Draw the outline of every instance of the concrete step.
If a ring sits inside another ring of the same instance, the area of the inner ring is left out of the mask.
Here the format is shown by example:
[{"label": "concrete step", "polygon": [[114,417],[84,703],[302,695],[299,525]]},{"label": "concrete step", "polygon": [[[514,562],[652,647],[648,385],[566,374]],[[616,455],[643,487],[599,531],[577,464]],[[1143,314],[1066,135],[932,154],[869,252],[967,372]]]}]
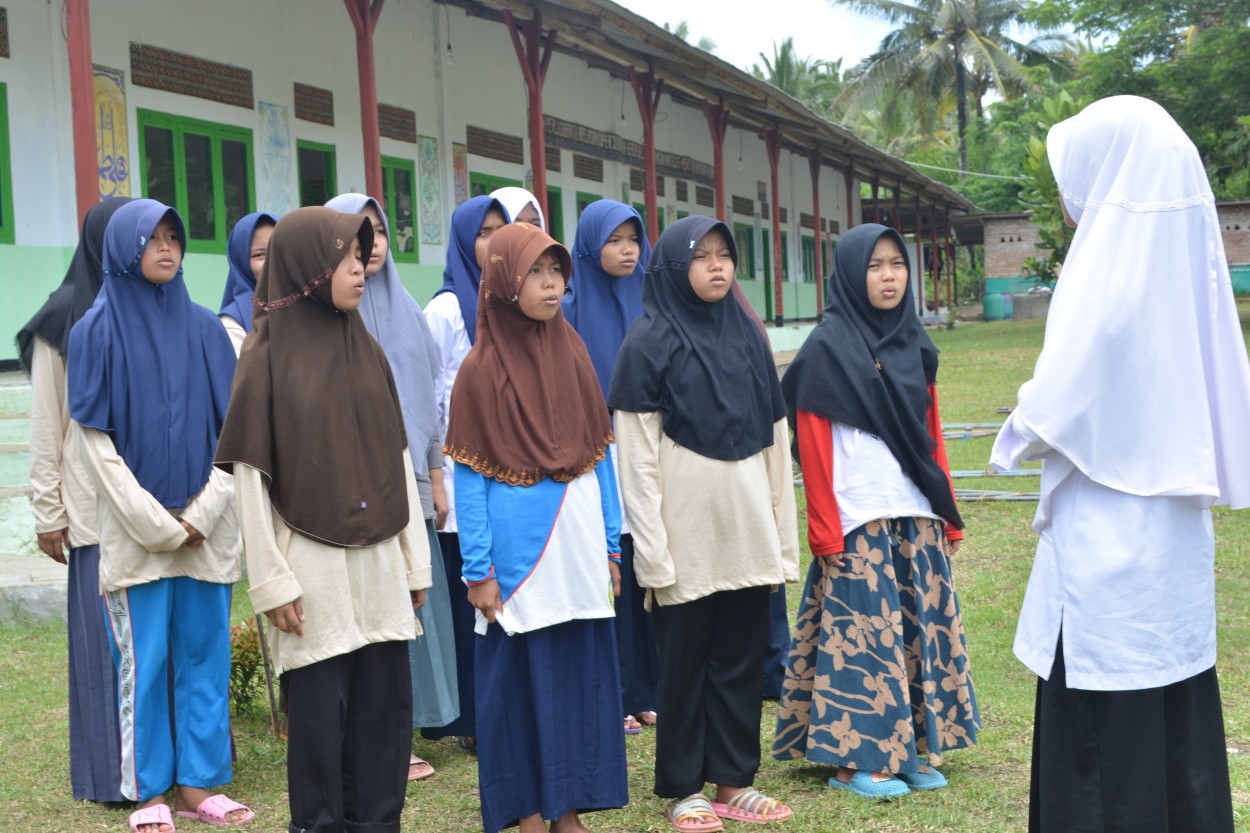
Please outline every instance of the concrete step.
[{"label": "concrete step", "polygon": [[0,552],[14,553],[25,556],[33,556],[40,553],[37,547],[34,529],[34,516],[30,504],[31,489],[28,484],[16,487],[0,487]]},{"label": "concrete step", "polygon": [[30,420],[28,415],[11,415],[6,417],[0,417],[0,444],[28,444],[30,435]]},{"label": "concrete step", "polygon": [[25,443],[6,443],[0,442],[0,487],[22,487],[29,484],[29,457],[28,448]]},{"label": "concrete step", "polygon": [[0,554],[0,624],[19,623],[33,621],[65,621],[67,608],[67,566],[56,563],[46,556]]},{"label": "concrete step", "polygon": [[31,389],[29,379],[21,371],[0,373],[0,417],[23,416],[29,416],[31,404]]}]

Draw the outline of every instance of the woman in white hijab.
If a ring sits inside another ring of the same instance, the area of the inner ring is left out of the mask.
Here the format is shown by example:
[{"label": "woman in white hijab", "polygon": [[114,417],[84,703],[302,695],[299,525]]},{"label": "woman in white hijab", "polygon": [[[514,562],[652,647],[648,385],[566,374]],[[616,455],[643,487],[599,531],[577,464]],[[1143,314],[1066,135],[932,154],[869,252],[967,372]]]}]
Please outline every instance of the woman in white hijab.
[{"label": "woman in white hijab", "polygon": [[510,186],[497,189],[489,195],[500,202],[507,213],[509,223],[525,222],[535,225],[544,231],[548,231],[542,209],[536,197],[530,192],[524,188]]},{"label": "woman in white hijab", "polygon": [[1250,367],[1234,301],[1213,198],[1197,149],[1162,107],[1144,99],[1121,95],[1099,101],[1049,131],[1048,154],[1069,220],[1077,229],[1052,302],[1041,355],[994,447],[992,464],[1006,470],[1024,459],[1043,458],[1042,496],[1033,526],[1040,539],[1017,630],[1014,652],[1038,676],[1029,831],[1232,832],[1233,819],[1216,662],[1213,505],[1250,506]]}]

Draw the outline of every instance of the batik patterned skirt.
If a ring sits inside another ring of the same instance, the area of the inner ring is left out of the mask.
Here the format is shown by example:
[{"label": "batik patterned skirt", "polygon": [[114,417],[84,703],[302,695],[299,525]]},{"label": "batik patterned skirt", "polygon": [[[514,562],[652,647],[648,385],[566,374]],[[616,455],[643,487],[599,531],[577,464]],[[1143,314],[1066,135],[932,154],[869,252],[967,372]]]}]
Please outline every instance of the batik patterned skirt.
[{"label": "batik patterned skirt", "polygon": [[897,518],[869,522],[847,535],[843,568],[824,556],[813,558],[797,619],[779,711],[773,756],[778,759],[806,758],[813,762],[873,771],[917,772],[923,754],[937,767],[945,751],[973,745],[980,725],[959,605],[952,581],[942,522],[925,518]]}]

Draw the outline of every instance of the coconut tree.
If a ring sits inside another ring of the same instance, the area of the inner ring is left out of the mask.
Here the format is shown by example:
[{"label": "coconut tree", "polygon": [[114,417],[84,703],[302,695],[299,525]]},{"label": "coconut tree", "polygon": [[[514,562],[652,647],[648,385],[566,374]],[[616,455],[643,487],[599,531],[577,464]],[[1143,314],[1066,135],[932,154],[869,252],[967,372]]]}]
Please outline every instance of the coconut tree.
[{"label": "coconut tree", "polygon": [[774,41],[772,58],[759,53],[762,64],[752,64],[751,73],[757,78],[763,80],[798,100],[823,117],[832,119],[835,115],[834,102],[842,91],[841,59],[834,61],[815,60],[810,57],[799,58],[795,50],[792,37],[787,37],[779,44]]},{"label": "coconut tree", "polygon": [[853,109],[857,102],[877,100],[881,94],[904,90],[937,98],[952,90],[956,104],[960,168],[967,172],[967,134],[969,101],[974,100],[979,114],[983,98],[992,88],[1007,99],[1031,87],[1027,65],[1044,65],[1061,74],[1068,68],[1064,58],[1070,38],[1058,32],[1043,32],[1027,42],[1014,37],[1012,32],[1022,26],[1028,0],[831,0],[837,4],[897,25],[883,40],[878,49],[851,72],[846,95]]}]

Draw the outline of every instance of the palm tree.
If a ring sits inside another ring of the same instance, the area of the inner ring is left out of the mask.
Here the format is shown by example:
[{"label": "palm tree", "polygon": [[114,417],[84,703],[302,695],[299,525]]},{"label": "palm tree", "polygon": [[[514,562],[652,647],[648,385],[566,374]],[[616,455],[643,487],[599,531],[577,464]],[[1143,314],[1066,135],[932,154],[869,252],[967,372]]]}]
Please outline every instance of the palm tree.
[{"label": "palm tree", "polygon": [[[688,42],[691,35],[688,21],[682,20],[675,26],[670,28],[670,24],[666,22],[663,25],[664,30],[671,33],[677,37]],[[694,45],[699,49],[706,52],[713,53],[717,47],[716,41],[706,36],[702,36]]]},{"label": "palm tree", "polygon": [[792,37],[788,37],[779,45],[774,41],[772,59],[761,52],[759,56],[764,65],[752,64],[751,73],[757,78],[763,80],[806,105],[810,109],[825,118],[833,120],[835,114],[835,103],[842,90],[841,58],[835,61],[814,61],[811,57],[797,58]]},{"label": "palm tree", "polygon": [[1024,0],[832,0],[858,12],[900,25],[885,37],[876,52],[855,68],[846,86],[853,106],[856,100],[874,100],[883,93],[905,90],[937,98],[953,87],[956,103],[960,167],[967,172],[967,134],[969,97],[975,99],[978,115],[982,110],[982,98],[992,89],[1009,99],[1032,86],[1025,66],[1043,65],[1060,74],[1069,68],[1064,57],[1070,38],[1058,32],[1043,32],[1027,43],[1010,36],[1009,29],[1023,24],[1023,14],[1030,3]]}]

